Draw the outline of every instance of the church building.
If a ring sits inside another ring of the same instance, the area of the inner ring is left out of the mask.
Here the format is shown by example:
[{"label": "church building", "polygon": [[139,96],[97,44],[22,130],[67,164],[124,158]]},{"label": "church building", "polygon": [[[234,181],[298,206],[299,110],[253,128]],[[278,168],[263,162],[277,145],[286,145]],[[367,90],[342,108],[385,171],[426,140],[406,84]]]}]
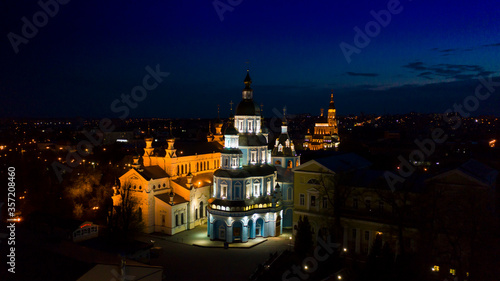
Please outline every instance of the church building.
[{"label": "church building", "polygon": [[325,110],[321,109],[321,113],[318,121],[315,123],[314,132],[315,133],[311,134],[309,128],[305,138],[303,145],[303,149],[316,150],[323,150],[333,149],[337,148],[340,143],[340,139],[338,133],[338,121],[336,117],[336,110],[333,98],[333,90],[332,90],[330,103],[329,105],[328,112],[326,118],[324,115],[324,111]]},{"label": "church building", "polygon": [[138,205],[144,225],[144,233],[161,232],[172,235],[205,223],[207,219],[207,209],[213,177],[213,172],[220,167],[220,153],[222,146],[215,140],[211,142],[201,142],[177,143],[171,132],[167,140],[168,146],[164,149],[152,147],[153,138],[149,136],[145,138],[146,145],[143,155],[135,157],[132,167],[119,178],[121,184],[114,188],[113,203],[116,207],[120,206],[122,195],[128,191]]},{"label": "church building", "polygon": [[268,133],[262,130],[262,120],[260,108],[253,102],[253,91],[250,86],[252,82],[248,72],[244,81],[245,87],[242,92],[242,101],[238,104],[234,117],[230,115],[230,121],[224,133],[224,148],[221,153],[220,158],[221,167],[214,172],[211,197],[208,201],[208,221],[207,234],[211,240],[220,240],[228,242],[246,242],[250,239],[260,236],[262,237],[277,236],[281,234],[282,226],[281,222],[283,214],[280,187],[277,183],[277,171],[271,161],[271,152],[268,148]]}]

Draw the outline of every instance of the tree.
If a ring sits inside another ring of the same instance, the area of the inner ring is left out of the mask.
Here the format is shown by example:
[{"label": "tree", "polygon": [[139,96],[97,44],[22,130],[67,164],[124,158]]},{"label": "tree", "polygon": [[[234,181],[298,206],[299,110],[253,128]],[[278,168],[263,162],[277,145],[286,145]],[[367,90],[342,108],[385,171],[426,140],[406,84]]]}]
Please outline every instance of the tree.
[{"label": "tree", "polygon": [[300,215],[297,227],[297,232],[295,242],[295,251],[300,257],[304,257],[312,251],[313,246],[311,226],[309,222],[307,215],[303,219]]},{"label": "tree", "polygon": [[80,167],[74,171],[73,171],[65,185],[64,193],[67,200],[72,207],[73,211],[73,216],[78,219],[89,220],[96,220],[101,223],[104,223],[107,214],[106,209],[107,199],[108,201],[112,194],[111,184],[109,181],[105,181],[100,170],[86,167]]},{"label": "tree", "polygon": [[341,219],[346,202],[349,197],[355,188],[350,183],[354,175],[354,172],[341,172],[333,174],[326,171],[323,171],[318,184],[314,187],[320,194],[320,198],[326,198],[328,203],[328,207],[326,210],[326,214],[328,219],[333,222],[327,224],[331,226],[330,233],[333,237],[333,242],[342,243],[342,237],[343,233],[342,230]]},{"label": "tree", "polygon": [[135,234],[143,231],[142,211],[138,199],[134,197],[131,191],[131,184],[127,182],[123,184],[119,191],[120,198],[119,203],[114,209],[113,215],[110,222],[111,231],[111,235],[121,241],[125,241]]}]

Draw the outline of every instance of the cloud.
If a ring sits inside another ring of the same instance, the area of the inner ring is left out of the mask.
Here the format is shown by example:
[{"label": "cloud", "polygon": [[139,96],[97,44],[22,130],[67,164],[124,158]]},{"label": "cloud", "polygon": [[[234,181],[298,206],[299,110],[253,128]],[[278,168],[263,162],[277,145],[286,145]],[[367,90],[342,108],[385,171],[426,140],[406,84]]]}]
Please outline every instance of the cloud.
[{"label": "cloud", "polygon": [[459,49],[450,48],[452,49],[448,49],[438,50],[438,52],[445,53],[453,52],[458,50]]},{"label": "cloud", "polygon": [[401,66],[407,68],[408,68],[413,72],[419,72],[418,77],[422,77],[431,80],[437,78],[448,79],[452,78],[458,80],[463,80],[470,79],[481,76],[487,76],[493,74],[494,72],[485,70],[482,66],[477,65],[457,64],[442,64],[428,65],[422,62],[418,61]]},{"label": "cloud", "polygon": [[491,44],[485,44],[481,46],[483,47],[500,47],[500,43],[495,43]]},{"label": "cloud", "polygon": [[427,70],[427,67],[425,67],[423,62],[414,62],[412,63],[407,63],[409,64],[402,66],[408,68],[415,70]]},{"label": "cloud", "polygon": [[[446,81],[440,81],[422,84],[413,84],[395,85],[392,87],[365,89],[353,88],[349,90],[346,89],[336,100],[337,108],[337,112],[359,112],[374,113],[372,112],[394,114],[411,112],[412,111],[424,113],[442,113],[449,109],[453,109],[454,104],[461,104],[467,96],[474,95],[476,87],[481,83],[473,77],[467,79],[463,79]],[[498,105],[500,102],[500,96],[496,95],[491,95],[487,100],[481,101],[477,110],[470,113],[473,115],[498,115]],[[500,77],[496,76],[491,79],[496,82],[500,81]]]},{"label": "cloud", "polygon": [[428,71],[425,72],[423,72],[417,75],[420,77],[423,77],[427,79],[432,80],[433,78],[429,76],[433,74],[432,72]]},{"label": "cloud", "polygon": [[437,52],[441,54],[441,56],[447,56],[461,52],[466,52],[475,50],[486,47],[500,47],[500,43],[493,43],[489,44],[485,44],[477,46],[475,46],[467,48],[453,48],[441,49],[436,47],[429,50],[436,52]]},{"label": "cloud", "polygon": [[376,73],[367,73],[351,72],[347,72],[345,73],[349,75],[350,76],[356,76],[371,77],[375,77],[380,75]]}]

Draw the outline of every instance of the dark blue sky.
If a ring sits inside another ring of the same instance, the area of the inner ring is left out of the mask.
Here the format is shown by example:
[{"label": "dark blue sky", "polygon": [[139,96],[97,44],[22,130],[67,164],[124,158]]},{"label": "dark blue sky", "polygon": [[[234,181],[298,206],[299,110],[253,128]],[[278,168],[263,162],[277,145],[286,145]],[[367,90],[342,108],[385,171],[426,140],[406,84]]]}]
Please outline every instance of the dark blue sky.
[{"label": "dark blue sky", "polygon": [[[17,55],[9,39],[9,34],[23,35],[23,16],[33,23],[33,16],[43,9],[36,2],[7,0],[0,3],[1,29],[0,117],[117,117],[121,114],[111,111],[112,102],[142,83],[148,65],[154,68],[159,64],[162,71],[171,73],[134,108],[130,110],[130,117],[215,117],[220,103],[222,117],[229,115],[229,101],[240,102],[246,68],[250,68],[256,102],[264,104],[265,116],[271,116],[273,107],[279,109],[286,105],[290,113],[319,113],[319,108],[328,106],[330,90],[334,90],[338,114],[428,112],[443,112],[473,93],[480,75],[500,81],[500,4],[497,0],[472,2],[412,0],[388,1],[297,1],[291,0],[271,1],[229,0],[209,1],[70,1],[59,8],[26,44],[20,42]],[[374,19],[370,11],[388,10],[388,3],[398,13],[392,14],[390,22],[371,37],[370,42],[351,55],[349,64],[339,45],[343,42],[355,46],[355,26],[364,31],[367,24]],[[474,114],[500,114],[499,88],[491,97],[480,103]],[[223,10],[223,5],[237,4],[220,16],[213,3]]]}]

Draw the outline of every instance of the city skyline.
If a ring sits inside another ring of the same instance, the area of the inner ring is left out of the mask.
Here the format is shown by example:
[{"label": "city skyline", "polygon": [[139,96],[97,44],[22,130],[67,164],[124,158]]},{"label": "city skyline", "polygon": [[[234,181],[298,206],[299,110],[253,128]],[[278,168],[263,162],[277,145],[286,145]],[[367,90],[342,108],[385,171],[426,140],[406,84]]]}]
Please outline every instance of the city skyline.
[{"label": "city skyline", "polygon": [[[449,1],[437,3],[426,1],[356,1],[304,3],[297,1],[276,3],[220,0],[211,2],[183,3],[172,2],[136,3],[108,2],[98,7],[79,2],[49,1],[25,5],[11,2],[2,4],[5,22],[1,29],[5,37],[0,47],[3,65],[0,91],[3,97],[0,117],[120,117],[125,112],[113,109],[112,104],[130,92],[155,70],[166,74],[148,82],[155,85],[135,108],[129,107],[128,117],[193,118],[216,118],[219,104],[221,118],[229,115],[229,102],[239,100],[246,68],[251,70],[256,103],[264,105],[264,116],[272,116],[274,107],[280,111],[285,105],[289,114],[308,113],[319,116],[319,109],[328,107],[329,95],[333,88],[338,115],[366,113],[385,114],[404,113],[412,111],[442,113],[475,93],[481,77],[498,81],[499,41],[493,37],[498,33],[499,4],[493,1],[457,5]],[[489,114],[498,115],[499,95],[491,95],[487,101],[481,101],[472,115]]]}]

